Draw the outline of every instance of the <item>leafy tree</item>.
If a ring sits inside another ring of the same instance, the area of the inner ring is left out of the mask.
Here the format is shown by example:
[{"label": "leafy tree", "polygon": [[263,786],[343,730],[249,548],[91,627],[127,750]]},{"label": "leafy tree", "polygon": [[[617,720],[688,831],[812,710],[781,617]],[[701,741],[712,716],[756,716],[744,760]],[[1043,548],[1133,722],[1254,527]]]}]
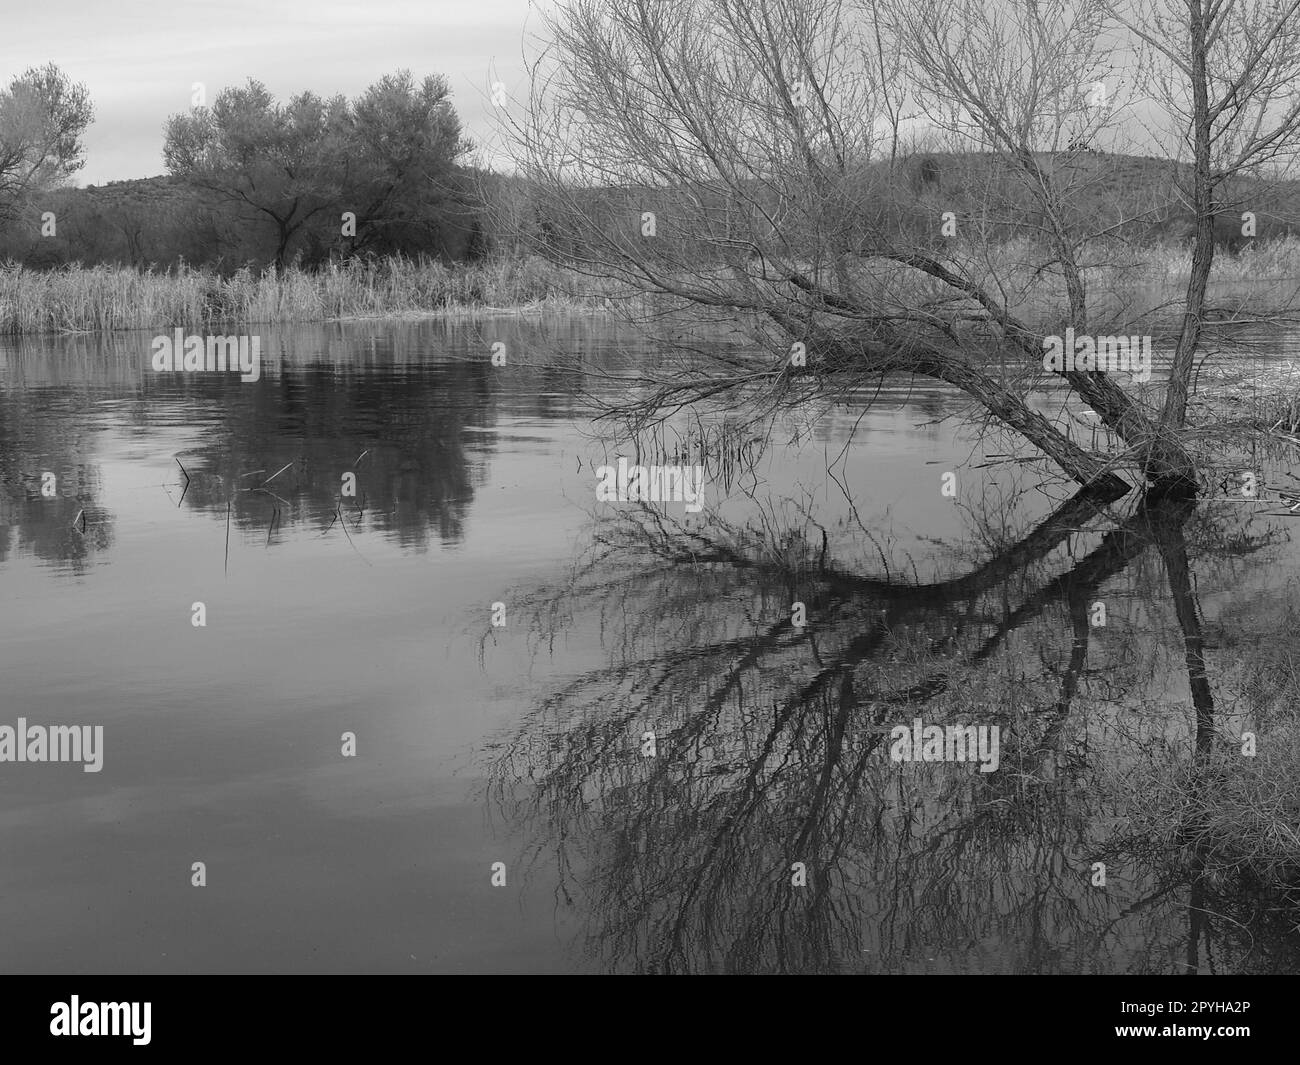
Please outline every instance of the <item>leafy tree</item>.
[{"label": "leafy tree", "polygon": [[449,86],[442,76],[427,76],[418,87],[407,70],[382,78],[353,103],[350,118],[350,170],[344,186],[357,216],[357,233],[351,249],[410,253],[437,239],[440,220],[464,200],[454,174],[456,160],[470,149],[470,143],[462,137],[460,121],[451,103]]},{"label": "leafy tree", "polygon": [[339,202],[342,180],[347,167],[346,132],[347,106],[342,96],[326,101],[305,91],[285,105],[277,104],[262,84],[250,78],[245,87],[223,89],[211,108],[195,108],[191,113],[172,116],[167,123],[164,156],[169,170],[218,195],[252,217],[260,217],[273,223],[276,265],[285,265],[290,244],[311,220]]},{"label": "leafy tree", "polygon": [[84,84],[75,84],[53,63],[37,68],[31,68],[13,80],[0,95],[0,220],[12,220],[30,195],[60,185],[84,165],[82,136],[93,118],[93,107]]},{"label": "leafy tree", "polygon": [[[292,246],[321,258],[331,246],[348,251],[410,251],[433,234],[455,191],[452,178],[457,158],[468,149],[444,78],[429,75],[418,85],[406,70],[377,81],[351,104],[341,95],[324,100],[307,91],[285,105],[277,104],[263,85],[251,79],[245,87],[222,90],[212,107],[170,117],[163,152],[169,171],[215,194],[248,217],[262,217],[273,225],[275,263],[285,265]],[[341,236],[341,215],[349,211],[356,215],[356,234]]]}]

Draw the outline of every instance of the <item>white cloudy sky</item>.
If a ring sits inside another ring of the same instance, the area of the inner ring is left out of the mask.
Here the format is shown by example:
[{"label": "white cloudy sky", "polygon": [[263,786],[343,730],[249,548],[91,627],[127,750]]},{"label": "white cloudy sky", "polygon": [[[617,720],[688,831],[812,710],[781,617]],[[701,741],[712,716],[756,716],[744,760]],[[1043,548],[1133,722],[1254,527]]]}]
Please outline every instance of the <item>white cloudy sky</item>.
[{"label": "white cloudy sky", "polygon": [[[352,98],[385,74],[407,67],[418,77],[437,72],[448,77],[467,134],[480,146],[486,162],[509,165],[494,127],[490,97],[492,80],[501,80],[516,99],[527,94],[522,53],[534,54],[543,10],[553,9],[560,0],[4,0],[13,10],[0,33],[0,85],[30,67],[54,61],[75,81],[87,85],[97,114],[85,138],[86,164],[75,180],[80,185],[165,173],[162,157],[163,126],[169,115],[189,109],[193,82],[204,82],[209,103],[221,89],[256,77],[281,101],[307,88],[324,97],[340,93]],[[1149,145],[1151,116],[1137,108],[1120,127],[1125,139],[1101,138],[1096,146],[1133,151]],[[1021,0],[987,0],[1013,9]],[[1130,57],[1121,42],[1117,58]]]},{"label": "white cloudy sky", "polygon": [[406,67],[418,77],[436,72],[448,76],[465,129],[473,139],[488,146],[494,134],[489,115],[492,72],[513,92],[523,88],[522,53],[527,33],[540,27],[536,7],[549,0],[101,0],[28,0],[17,17],[11,9],[0,37],[0,79],[5,83],[27,68],[52,61],[89,90],[97,115],[85,138],[86,166],[76,175],[79,185],[162,174],[162,128],[169,115],[189,108],[192,82],[204,82],[209,102],[221,88],[255,77],[280,100],[306,88],[326,97],[340,92],[352,98],[384,74]]}]

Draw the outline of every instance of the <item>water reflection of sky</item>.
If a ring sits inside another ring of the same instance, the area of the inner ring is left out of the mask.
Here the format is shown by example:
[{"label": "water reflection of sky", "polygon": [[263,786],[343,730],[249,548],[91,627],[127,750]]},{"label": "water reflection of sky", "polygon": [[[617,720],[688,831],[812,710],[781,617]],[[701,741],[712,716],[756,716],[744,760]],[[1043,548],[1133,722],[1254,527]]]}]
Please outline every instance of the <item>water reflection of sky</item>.
[{"label": "water reflection of sky", "polygon": [[[708,648],[776,627],[800,588],[717,565],[650,570],[642,542],[586,571],[595,533],[617,544],[631,512],[596,509],[593,467],[614,456],[596,442],[574,379],[524,363],[509,372],[488,369],[482,356],[497,336],[526,348],[527,323],[322,326],[268,333],[269,370],[255,386],[150,379],[138,337],[31,340],[0,346],[0,656],[6,720],[104,724],[105,770],[89,776],[70,766],[0,766],[0,832],[11,860],[0,873],[0,954],[14,970],[546,970],[634,965],[621,937],[645,931],[601,889],[624,888],[622,846],[693,862],[700,831],[726,824],[729,783],[751,769],[782,687],[871,635],[871,589],[822,616],[815,646],[782,632],[685,755],[659,763],[680,775],[669,792],[643,778],[637,801],[618,747],[657,714],[671,737],[732,663]],[[713,519],[743,529],[761,513],[779,536],[798,528],[847,572],[927,583],[977,571],[1072,493],[1026,468],[984,465],[1013,442],[997,433],[982,444],[950,418],[967,407],[946,388],[899,381],[869,410],[857,401],[803,433],[797,419],[776,426],[764,461],[728,487],[706,481]],[[1064,592],[977,656],[1014,612],[1105,544],[1117,515],[1061,538],[1028,568],[1010,570],[955,612],[895,616],[881,659],[864,659],[854,683],[893,692],[949,672],[948,694],[1023,713],[1056,698],[1071,656],[1073,595]],[[1069,758],[1088,745],[1124,771],[1134,706],[1152,733],[1187,740],[1188,675],[1158,551],[1146,545],[1086,591],[1111,603],[1111,627],[1093,634],[1070,714]],[[1015,907],[991,913],[965,953],[923,944],[958,912],[934,914],[869,876],[872,821],[849,801],[856,853],[835,883],[866,900],[859,951],[891,969],[1067,969],[1090,959],[1061,910],[1058,954],[1016,940]],[[861,706],[837,762],[812,740],[834,700],[780,740],[793,768],[772,770],[755,836],[733,839],[733,870],[753,871],[726,920],[763,922],[783,825],[805,814],[819,766],[837,764],[835,789],[853,776],[841,758],[871,735]],[[1227,557],[1204,547],[1215,524],[1188,526],[1199,609],[1213,642],[1283,610],[1295,564],[1282,518],[1278,543],[1259,556]],[[579,775],[591,815],[585,827],[524,814],[553,758]],[[617,716],[644,676],[607,690],[613,665],[665,657],[685,666],[658,695],[672,704]],[[1176,939],[1177,913],[1166,912],[1149,938],[1125,933],[1105,964],[1147,965]],[[1012,800],[1013,794],[962,795],[959,788],[916,799],[932,831],[943,833],[945,812]],[[1041,872],[1013,831],[1001,861],[1029,878],[999,888],[1011,899]],[[560,341],[598,354],[614,335],[579,322]],[[65,496],[29,499],[33,476],[57,467]],[[817,969],[849,948],[844,929],[803,964]],[[880,930],[886,910],[922,938],[910,945]],[[1213,680],[1229,706],[1242,689],[1221,660]],[[294,466],[257,494],[241,473]],[[355,469],[362,500],[339,498],[340,474]],[[508,890],[487,887],[491,862],[510,863]],[[557,824],[583,845],[555,862]],[[208,862],[208,888],[189,887],[191,861]],[[1148,874],[1130,870],[1118,878],[1136,900]],[[1083,803],[1069,824],[1114,821]],[[359,758],[340,758],[342,732],[357,733]],[[489,628],[493,602],[507,603],[507,629]],[[207,628],[190,626],[192,602],[206,603]],[[947,471],[957,472],[957,501],[938,491]],[[572,683],[584,699],[540,702]],[[675,835],[660,835],[691,809],[699,815]],[[1106,905],[1075,899],[1102,921]],[[772,965],[754,944],[751,967]]]}]

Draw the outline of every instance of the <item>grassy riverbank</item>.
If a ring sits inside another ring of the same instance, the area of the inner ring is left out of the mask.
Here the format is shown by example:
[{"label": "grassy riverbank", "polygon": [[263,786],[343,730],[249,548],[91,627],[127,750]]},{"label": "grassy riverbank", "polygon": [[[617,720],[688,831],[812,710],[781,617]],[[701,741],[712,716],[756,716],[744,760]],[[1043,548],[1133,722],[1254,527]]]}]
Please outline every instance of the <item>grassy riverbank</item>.
[{"label": "grassy riverbank", "polygon": [[[319,271],[244,268],[230,275],[186,266],[155,270],[116,266],[68,267],[39,272],[11,263],[0,264],[0,334],[11,335],[208,325],[221,322],[274,323],[353,318],[466,315],[494,311],[602,311],[619,288],[567,270],[534,256],[448,265],[399,258],[341,263]],[[1113,246],[1094,248],[1084,259],[1084,277],[1098,325],[1104,319],[1125,326],[1124,332],[1175,324],[1191,261],[1190,248],[1169,244],[1143,247]],[[1274,314],[1300,303],[1300,237],[1246,247],[1237,257],[1220,252],[1215,261],[1209,296],[1214,318]],[[992,247],[951,247],[952,257],[997,262],[1014,283],[1001,288],[1009,310],[1031,326],[1049,330],[1058,326],[1066,295],[1059,269],[1042,267],[1043,253],[1021,240]],[[932,279],[885,259],[874,259],[853,275],[867,299],[912,308],[952,294]],[[998,291],[990,264],[989,290]]]},{"label": "grassy riverbank", "polygon": [[397,259],[346,263],[315,272],[294,269],[257,271],[244,268],[225,278],[214,271],[182,267],[165,271],[144,271],[127,267],[101,266],[34,271],[12,264],[0,264],[0,334],[10,335],[206,325],[226,321],[269,323],[364,317],[465,314],[496,310],[598,310],[604,307],[606,292],[597,290],[590,279],[569,273],[540,259],[526,258],[453,265]]},{"label": "grassy riverbank", "polygon": [[[1110,241],[1094,243],[1079,253],[1081,276],[1087,292],[1090,324],[1097,333],[1147,333],[1172,337],[1179,328],[1192,257],[1191,246],[1175,243],[1139,245]],[[1063,273],[1041,246],[1018,238],[994,246],[956,241],[941,248],[943,258],[962,263],[973,279],[1025,325],[1049,333],[1060,329],[1070,303]],[[1246,245],[1236,256],[1219,249],[1213,264],[1207,296],[1207,318],[1217,321],[1290,313],[1300,302],[1300,237]],[[869,301],[911,309],[950,302],[954,294],[947,285],[900,263],[871,259],[858,280]],[[972,315],[982,311],[973,298],[968,304]]]}]

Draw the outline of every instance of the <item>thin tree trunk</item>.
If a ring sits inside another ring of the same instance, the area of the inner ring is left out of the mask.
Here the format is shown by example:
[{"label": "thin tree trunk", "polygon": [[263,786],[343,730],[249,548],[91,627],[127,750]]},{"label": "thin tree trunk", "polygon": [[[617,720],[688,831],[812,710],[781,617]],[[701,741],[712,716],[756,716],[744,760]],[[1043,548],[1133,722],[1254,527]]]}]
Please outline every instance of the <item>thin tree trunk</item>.
[{"label": "thin tree trunk", "polygon": [[[1182,325],[1175,352],[1161,417],[1161,429],[1165,435],[1184,428],[1194,356],[1201,338],[1205,299],[1214,255],[1215,185],[1211,171],[1211,134],[1206,65],[1206,26],[1203,0],[1187,0],[1190,30],[1194,147],[1194,189],[1195,241]],[[1163,434],[1147,461],[1147,476],[1158,489],[1195,493],[1195,472],[1180,449],[1175,453],[1172,440]]]}]

